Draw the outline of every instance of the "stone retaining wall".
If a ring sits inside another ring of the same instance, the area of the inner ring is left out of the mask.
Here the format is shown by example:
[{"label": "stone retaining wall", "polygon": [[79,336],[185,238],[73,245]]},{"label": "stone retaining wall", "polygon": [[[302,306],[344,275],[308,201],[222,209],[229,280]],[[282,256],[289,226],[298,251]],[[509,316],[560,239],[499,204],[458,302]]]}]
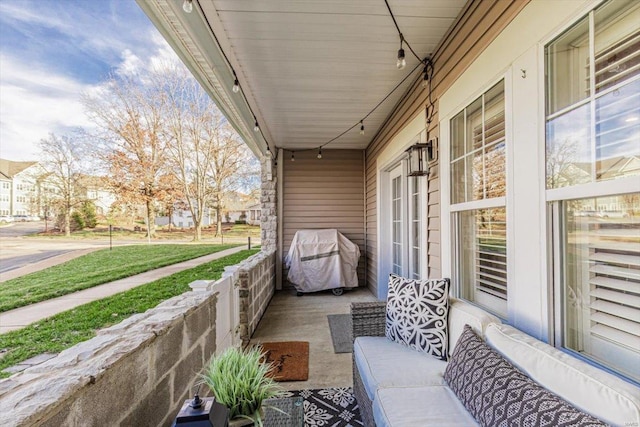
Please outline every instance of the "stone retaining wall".
[{"label": "stone retaining wall", "polygon": [[185,292],[142,314],[135,315],[112,327],[100,331],[96,337],[66,350],[54,358],[0,381],[0,426],[83,426],[96,425],[153,426],[170,425],[182,404],[189,396],[199,373],[215,351],[216,317],[216,291]]},{"label": "stone retaining wall", "polygon": [[239,278],[240,335],[243,345],[248,344],[251,336],[255,330],[271,299],[275,291],[276,257],[275,249],[268,252],[263,251],[245,260],[238,268]]}]

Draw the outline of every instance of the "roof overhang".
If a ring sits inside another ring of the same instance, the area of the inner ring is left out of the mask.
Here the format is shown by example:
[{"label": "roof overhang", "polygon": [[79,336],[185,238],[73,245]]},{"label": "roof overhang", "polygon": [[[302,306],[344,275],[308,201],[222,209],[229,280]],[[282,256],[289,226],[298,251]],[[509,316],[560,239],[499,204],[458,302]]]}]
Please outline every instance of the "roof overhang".
[{"label": "roof overhang", "polygon": [[[268,141],[272,150],[278,147],[290,150],[313,149],[325,144],[346,130],[352,128],[325,148],[365,149],[415,81],[420,77],[422,68],[406,47],[407,66],[403,71],[396,68],[395,59],[399,45],[399,38],[384,1],[359,0],[349,1],[320,0],[316,1],[268,0],[243,1],[233,0],[193,0],[193,12],[185,13],[182,9],[183,0],[136,0],[178,55],[209,94],[255,154],[265,153]],[[465,0],[388,0],[405,37],[421,58],[432,54],[464,6]],[[232,92],[234,78],[231,66],[235,71],[245,96]],[[397,85],[397,89],[374,111],[369,113]],[[364,118],[365,136],[359,134],[359,121]],[[255,118],[259,122],[261,132],[253,132]]]}]

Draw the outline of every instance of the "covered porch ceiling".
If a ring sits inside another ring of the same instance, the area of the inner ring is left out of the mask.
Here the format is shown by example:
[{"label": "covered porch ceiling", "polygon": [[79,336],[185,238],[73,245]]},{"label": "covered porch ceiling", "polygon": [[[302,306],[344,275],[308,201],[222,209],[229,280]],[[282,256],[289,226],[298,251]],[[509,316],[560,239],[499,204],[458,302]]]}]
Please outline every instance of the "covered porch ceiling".
[{"label": "covered porch ceiling", "polygon": [[[184,13],[182,0],[137,0],[141,7],[218,105],[255,154],[264,154],[268,143],[272,152],[277,148],[297,151],[307,149],[365,149],[413,82],[421,76],[422,66],[405,45],[407,65],[403,70],[396,69],[396,56],[401,42],[384,0],[194,0],[192,13]],[[465,0],[387,0],[405,38],[421,58],[433,53],[465,5]],[[234,69],[241,87],[241,93],[233,93]],[[398,88],[375,111],[371,112],[398,84]],[[365,135],[360,135],[360,121],[364,117]],[[351,130],[329,144],[325,144],[353,126]],[[253,131],[256,119],[260,126],[260,132]]]}]

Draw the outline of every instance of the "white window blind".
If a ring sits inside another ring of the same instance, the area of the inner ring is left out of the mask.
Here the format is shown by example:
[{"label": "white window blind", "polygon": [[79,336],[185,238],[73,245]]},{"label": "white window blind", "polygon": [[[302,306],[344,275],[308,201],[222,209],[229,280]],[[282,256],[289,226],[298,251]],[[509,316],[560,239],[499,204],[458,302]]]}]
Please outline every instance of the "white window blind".
[{"label": "white window blind", "polygon": [[609,243],[597,243],[589,245],[589,267],[590,300],[590,333],[620,345],[634,347],[636,351],[640,349],[640,243],[620,243],[615,244]]}]

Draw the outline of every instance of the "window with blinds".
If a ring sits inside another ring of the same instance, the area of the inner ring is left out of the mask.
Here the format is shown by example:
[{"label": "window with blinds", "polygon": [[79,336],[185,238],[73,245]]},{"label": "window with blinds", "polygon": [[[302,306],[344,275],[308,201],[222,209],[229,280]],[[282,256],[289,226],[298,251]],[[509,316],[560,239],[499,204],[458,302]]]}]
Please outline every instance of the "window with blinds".
[{"label": "window with blinds", "polygon": [[454,244],[456,255],[454,275],[461,297],[474,302],[502,317],[506,317],[508,292],[507,275],[507,240],[506,235],[507,221],[505,205],[506,187],[506,155],[504,82],[500,81],[471,103],[451,120],[451,196],[454,230]]},{"label": "window with blinds", "polygon": [[[553,258],[558,280],[554,285],[561,297],[558,344],[640,382],[640,193],[631,193],[637,186],[628,185],[640,176],[640,28],[640,3],[631,1],[606,1],[545,46],[547,124],[546,128],[547,180],[547,197],[553,212],[560,216],[559,227],[553,229],[553,238],[558,249]],[[580,199],[571,199],[571,186],[581,185]]]},{"label": "window with blinds", "polygon": [[562,203],[564,264],[562,271],[564,313],[563,318],[564,335],[563,340],[564,346],[613,367],[636,379],[640,379],[640,215],[640,193],[575,200]]}]

